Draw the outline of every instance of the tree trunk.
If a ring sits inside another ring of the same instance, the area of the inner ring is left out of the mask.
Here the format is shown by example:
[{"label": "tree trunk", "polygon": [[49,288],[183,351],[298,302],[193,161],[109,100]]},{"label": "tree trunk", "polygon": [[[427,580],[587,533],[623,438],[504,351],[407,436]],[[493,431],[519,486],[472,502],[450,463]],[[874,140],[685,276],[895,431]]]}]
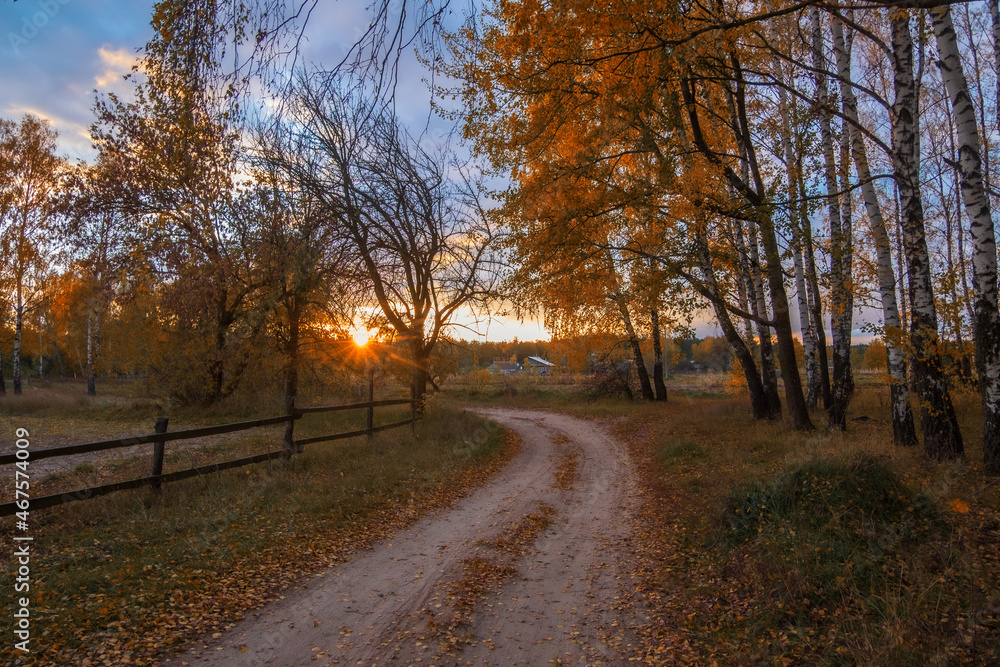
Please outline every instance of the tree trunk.
[{"label": "tree trunk", "polygon": [[704,283],[712,296],[717,297],[711,301],[718,321],[723,332],[743,370],[751,402],[752,413],[755,419],[771,419],[769,403],[752,353],[740,336],[725,307],[718,302],[719,291],[712,264],[708,246],[700,232],[696,232],[695,239],[699,254]]},{"label": "tree trunk", "polygon": [[[300,324],[301,314],[301,309],[297,295],[293,295],[288,309],[289,321],[289,332],[286,353],[288,358],[285,375],[284,392],[284,400],[285,414],[290,416],[294,412],[298,386]],[[295,450],[294,441],[294,421],[290,420],[285,422],[285,429],[283,443],[283,448],[286,460],[290,459]]]},{"label": "tree trunk", "polygon": [[221,326],[217,326],[215,334],[215,353],[210,366],[210,392],[206,402],[211,403],[220,398],[223,394],[224,380],[224,365],[226,341],[225,331]]},{"label": "tree trunk", "polygon": [[817,103],[820,123],[820,137],[824,158],[824,171],[827,194],[827,207],[830,225],[831,267],[831,308],[833,344],[833,378],[829,411],[829,422],[831,427],[844,430],[846,426],[846,414],[849,397],[850,351],[849,325],[847,326],[848,338],[844,340],[844,318],[850,319],[850,314],[847,310],[847,289],[844,268],[845,252],[844,233],[831,119],[831,104],[826,73],[827,65],[823,45],[819,8],[812,8],[811,13],[813,62],[816,72]]},{"label": "tree trunk", "polygon": [[636,332],[633,326],[628,308],[622,295],[617,294],[612,297],[618,308],[622,318],[633,354],[634,360],[643,398],[652,401],[655,397],[647,370],[645,366],[641,348]]},{"label": "tree trunk", "polygon": [[[829,408],[831,403],[831,395],[827,346],[818,276],[816,265],[812,230],[808,205],[808,198],[805,186],[805,179],[800,177],[798,181],[800,208],[799,220],[801,221],[807,295],[810,311],[811,324],[815,337],[819,369],[819,392],[822,397],[824,408]],[[804,150],[800,144],[797,159],[798,174],[803,174],[802,157]]]},{"label": "tree trunk", "polygon": [[701,129],[695,98],[694,80],[688,80],[683,83],[682,92],[696,148],[708,159],[721,168],[730,184],[738,190],[746,203],[752,207],[765,255],[768,284],[772,306],[773,322],[778,344],[778,353],[782,368],[786,398],[795,428],[801,430],[813,430],[799,376],[780,252],[766,190],[753,146],[750,142],[750,127],[746,118],[745,85],[737,57],[731,55],[736,76],[736,106],[738,110],[740,141],[744,143],[741,149],[746,150],[747,163],[752,164],[753,185],[741,179],[707,143]]},{"label": "tree trunk", "polygon": [[87,387],[87,392],[89,396],[96,396],[96,387],[94,365],[94,314],[92,310],[88,313],[87,326],[87,350],[86,365]]},{"label": "tree trunk", "polygon": [[[805,286],[804,251],[803,234],[799,213],[799,207],[794,203],[798,196],[797,183],[801,176],[796,170],[796,165],[792,137],[789,104],[784,87],[778,86],[781,125],[781,141],[786,167],[787,191],[789,223],[792,235],[792,249],[796,293],[806,372],[806,404],[811,409],[817,407],[821,388],[821,383],[817,358],[817,341],[809,310],[809,298]],[[781,60],[776,59],[777,75],[781,81],[785,80]]]},{"label": "tree trunk", "polygon": [[[841,222],[840,249],[842,253],[841,268],[841,281],[842,315],[839,321],[842,342],[844,347],[840,352],[844,359],[842,368],[843,374],[840,381],[843,385],[845,418],[847,406],[854,393],[855,387],[851,357],[854,300],[853,287],[853,203],[850,179],[851,149],[850,130],[846,123],[842,123],[840,142],[840,156],[839,169],[841,196]],[[850,66],[850,47],[844,49],[849,69]],[[835,28],[842,32],[841,21],[834,19]],[[841,89],[851,85],[842,80]]]},{"label": "tree trunk", "polygon": [[769,289],[771,296],[772,310],[787,404],[793,421],[794,427],[799,430],[812,430],[814,427],[810,419],[801,384],[796,357],[788,304],[780,253],[772,221],[768,220],[761,220],[759,226],[766,257]]},{"label": "tree trunk", "polygon": [[6,396],[6,385],[5,376],[3,370],[2,354],[0,354],[0,396]]},{"label": "tree trunk", "polygon": [[[793,147],[790,108],[786,86],[794,86],[794,81],[789,81],[785,75],[782,58],[775,58],[774,63],[777,79],[782,85],[777,86],[779,105],[781,148],[785,158],[787,211],[792,239],[790,248],[793,259],[793,276],[795,286],[806,376],[806,404],[809,409],[817,408],[820,391],[820,380],[817,359],[815,330],[810,317],[808,293],[805,288],[805,272],[803,260],[803,232],[800,222],[797,187],[801,174],[796,168],[795,152]],[[776,45],[780,39],[773,23],[767,22],[769,39]],[[769,11],[774,11],[773,3],[769,0],[767,6]]]},{"label": "tree trunk", "polygon": [[944,5],[933,9],[931,13],[938,49],[941,56],[940,68],[953,108],[956,135],[959,143],[957,162],[964,204],[970,220],[970,229],[973,242],[973,286],[975,321],[974,332],[975,354],[984,414],[983,443],[985,465],[991,470],[1000,472],[1000,310],[998,306],[996,241],[990,205],[983,182],[980,139],[976,116],[963,69],[949,7]]},{"label": "tree trunk", "polygon": [[908,282],[911,317],[911,343],[916,384],[920,406],[925,455],[936,460],[959,458],[963,453],[962,438],[945,380],[938,348],[937,319],[919,188],[919,156],[917,152],[918,102],[913,69],[913,45],[909,27],[909,11],[896,9],[891,15],[895,100],[893,106],[892,144],[895,179],[899,189],[903,243],[909,269]]},{"label": "tree trunk", "polygon": [[59,370],[60,377],[64,379],[66,378],[66,372],[58,345],[54,344],[53,349],[53,355],[55,359],[56,364]]},{"label": "tree trunk", "polygon": [[668,400],[667,391],[664,380],[664,367],[658,311],[655,307],[650,310],[651,319],[653,354],[653,382],[655,390],[655,400],[664,402]]},{"label": "tree trunk", "polygon": [[421,415],[425,413],[428,379],[428,352],[424,339],[424,322],[414,322],[408,335],[410,338],[409,342],[412,364],[410,394],[415,403],[415,415]]},{"label": "tree trunk", "polygon": [[996,0],[988,0],[987,4],[990,12],[994,65],[995,70],[998,74],[996,82],[995,99],[996,109],[995,107],[996,118],[1000,120],[1000,1]]},{"label": "tree trunk", "polygon": [[[906,358],[901,346],[903,331],[902,322],[896,299],[896,279],[893,271],[891,242],[887,232],[881,208],[873,182],[863,137],[855,126],[860,123],[856,99],[851,85],[845,85],[842,90],[844,114],[850,129],[851,149],[873,238],[876,247],[879,288],[881,298],[887,358],[887,370],[890,377],[890,400],[894,443],[903,446],[912,446],[918,444],[910,401],[906,373]],[[838,70],[842,81],[850,84],[850,59],[840,57],[847,51],[838,49]],[[835,42],[842,39],[835,27],[834,36]]]},{"label": "tree trunk", "polygon": [[[769,419],[781,419],[781,406],[770,326],[757,322],[757,331],[760,355],[761,377],[768,403]],[[758,245],[757,227],[752,222],[748,222],[748,238],[744,252],[748,257],[750,284],[750,310],[759,318],[768,319],[768,315]],[[742,246],[742,227],[737,220],[737,243]]]},{"label": "tree trunk", "polygon": [[19,289],[16,297],[15,318],[15,326],[13,350],[12,362],[13,366],[12,370],[14,394],[18,396],[22,394],[21,372],[20,365],[21,343],[24,310],[22,298]]}]

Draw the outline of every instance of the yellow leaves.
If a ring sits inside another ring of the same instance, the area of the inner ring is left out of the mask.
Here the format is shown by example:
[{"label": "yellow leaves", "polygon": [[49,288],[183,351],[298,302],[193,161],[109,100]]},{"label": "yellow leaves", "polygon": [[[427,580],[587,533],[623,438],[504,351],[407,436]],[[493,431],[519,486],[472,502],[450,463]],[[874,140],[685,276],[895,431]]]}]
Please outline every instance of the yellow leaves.
[{"label": "yellow leaves", "polygon": [[953,512],[963,514],[967,513],[971,510],[968,504],[960,499],[955,498],[949,504],[949,509]]}]

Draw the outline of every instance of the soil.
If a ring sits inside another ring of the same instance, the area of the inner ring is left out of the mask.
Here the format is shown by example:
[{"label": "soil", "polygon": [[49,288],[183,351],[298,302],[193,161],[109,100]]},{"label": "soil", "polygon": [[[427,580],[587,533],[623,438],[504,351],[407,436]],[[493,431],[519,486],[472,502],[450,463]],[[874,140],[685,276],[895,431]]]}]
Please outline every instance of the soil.
[{"label": "soil", "polygon": [[[630,525],[638,500],[633,465],[624,446],[601,423],[560,414],[515,409],[485,409],[477,411],[518,434],[524,442],[520,452],[500,473],[452,507],[433,514],[346,563],[299,583],[279,600],[250,614],[227,633],[202,639],[163,665],[231,665],[245,667],[319,665],[615,665],[627,663],[633,646],[628,631],[634,621],[616,609],[634,587],[628,558]],[[500,544],[528,520],[544,515],[549,521],[532,542],[503,558]],[[460,601],[469,585],[469,564],[495,563],[499,581]]]}]

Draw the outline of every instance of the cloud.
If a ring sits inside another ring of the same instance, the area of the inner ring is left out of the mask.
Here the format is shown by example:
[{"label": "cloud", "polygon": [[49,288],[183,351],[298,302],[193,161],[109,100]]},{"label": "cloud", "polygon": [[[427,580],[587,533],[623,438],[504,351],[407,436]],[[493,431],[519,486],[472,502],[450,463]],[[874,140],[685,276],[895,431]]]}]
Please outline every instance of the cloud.
[{"label": "cloud", "polygon": [[98,55],[104,71],[95,77],[95,84],[98,90],[111,88],[113,84],[121,81],[122,76],[130,72],[138,59],[136,54],[128,49],[124,48],[113,50],[105,46],[98,47]]}]

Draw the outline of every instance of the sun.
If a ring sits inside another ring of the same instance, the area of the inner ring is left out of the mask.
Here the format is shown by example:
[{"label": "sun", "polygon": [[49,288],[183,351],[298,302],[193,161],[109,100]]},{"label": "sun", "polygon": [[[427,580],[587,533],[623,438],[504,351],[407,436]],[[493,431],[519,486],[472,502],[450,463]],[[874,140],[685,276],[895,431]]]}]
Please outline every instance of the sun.
[{"label": "sun", "polygon": [[352,337],[356,345],[362,347],[366,345],[369,341],[371,337],[370,335],[370,331],[361,329],[357,329],[352,332]]}]

